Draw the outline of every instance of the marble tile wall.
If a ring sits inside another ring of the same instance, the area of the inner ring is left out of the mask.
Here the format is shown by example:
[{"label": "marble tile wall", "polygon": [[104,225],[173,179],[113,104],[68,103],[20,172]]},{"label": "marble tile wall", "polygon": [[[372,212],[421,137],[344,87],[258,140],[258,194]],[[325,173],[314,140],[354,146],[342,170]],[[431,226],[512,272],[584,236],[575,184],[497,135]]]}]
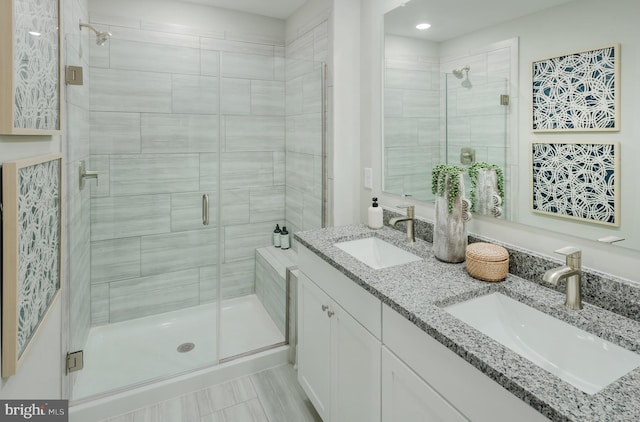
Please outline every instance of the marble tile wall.
[{"label": "marble tile wall", "polygon": [[[287,284],[286,280],[287,274],[287,268],[297,267],[297,253],[291,248],[287,250],[283,250],[270,246],[271,247],[260,248],[255,250],[256,258],[256,294],[273,320],[276,324],[282,334],[286,335],[287,314],[286,306]],[[289,312],[289,323],[291,324],[295,315],[295,304],[292,302]],[[290,295],[295,302],[295,296],[289,291]],[[294,340],[290,338],[290,342]]]},{"label": "marble tile wall", "polygon": [[[99,173],[98,184],[92,183],[90,207],[91,247],[83,249],[91,256],[91,315],[93,324],[113,323],[217,300],[219,277],[223,299],[255,293],[255,248],[271,245],[273,227],[285,218],[285,140],[287,121],[285,69],[282,45],[224,39],[225,34],[203,33],[184,27],[174,33],[171,26],[145,25],[139,22],[132,28],[126,20],[116,20],[111,26],[102,18],[95,25],[114,34],[105,47],[91,46],[91,90],[87,115],[90,129],[91,167]],[[210,201],[210,226],[202,225],[202,194],[207,194]],[[315,106],[311,99],[305,103],[307,108]]]},{"label": "marble tile wall", "polygon": [[285,318],[286,312],[286,285],[285,281],[275,270],[269,261],[261,254],[256,252],[256,293],[260,300],[282,334],[284,335],[286,330],[285,328],[286,322]]}]

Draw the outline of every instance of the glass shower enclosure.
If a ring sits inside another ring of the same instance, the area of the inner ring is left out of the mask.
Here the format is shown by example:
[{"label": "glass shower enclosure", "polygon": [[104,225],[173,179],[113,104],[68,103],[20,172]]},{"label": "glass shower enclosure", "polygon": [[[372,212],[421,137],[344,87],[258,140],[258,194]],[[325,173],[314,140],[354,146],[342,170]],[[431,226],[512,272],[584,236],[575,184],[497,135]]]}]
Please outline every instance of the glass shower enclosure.
[{"label": "glass shower enclosure", "polygon": [[[283,319],[287,310],[272,303],[285,303],[283,285],[256,286],[256,248],[271,247],[273,227],[286,225],[290,232],[322,226],[323,147],[323,63],[288,59],[273,53],[209,47],[203,38],[191,46],[178,36],[155,37],[154,33],[102,26],[114,34],[102,48],[85,34],[67,36],[67,64],[84,67],[84,86],[67,85],[69,218],[70,350],[84,350],[84,369],[73,376],[71,399],[81,401],[217,364],[285,342],[285,327],[274,322]],[[98,177],[80,182],[79,169],[82,164]]]}]

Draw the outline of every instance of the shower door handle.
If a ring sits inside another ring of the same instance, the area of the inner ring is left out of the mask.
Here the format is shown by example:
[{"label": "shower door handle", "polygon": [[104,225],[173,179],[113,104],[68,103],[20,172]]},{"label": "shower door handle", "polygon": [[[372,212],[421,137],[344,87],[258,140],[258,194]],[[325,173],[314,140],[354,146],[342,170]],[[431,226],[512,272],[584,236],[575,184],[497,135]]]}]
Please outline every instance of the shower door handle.
[{"label": "shower door handle", "polygon": [[204,226],[209,225],[209,198],[207,194],[203,194],[202,199],[202,220]]}]

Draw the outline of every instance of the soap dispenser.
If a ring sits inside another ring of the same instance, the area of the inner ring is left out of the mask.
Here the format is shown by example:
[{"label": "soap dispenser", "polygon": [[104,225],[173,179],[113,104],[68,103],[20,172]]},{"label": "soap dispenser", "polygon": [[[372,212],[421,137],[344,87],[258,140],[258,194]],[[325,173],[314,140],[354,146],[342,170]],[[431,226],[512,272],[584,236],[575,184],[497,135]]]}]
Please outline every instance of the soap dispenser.
[{"label": "soap dispenser", "polygon": [[286,228],[286,226],[283,226],[280,236],[281,249],[284,250],[289,249],[290,245],[290,239],[289,234]]},{"label": "soap dispenser", "polygon": [[281,230],[278,223],[277,223],[274,231],[273,234],[273,244],[276,248],[280,248],[281,246],[281,240],[280,238],[281,234]]},{"label": "soap dispenser", "polygon": [[368,224],[369,228],[374,229],[379,229],[383,227],[383,213],[382,209],[377,202],[378,200],[375,196],[372,200],[372,206],[368,208]]}]

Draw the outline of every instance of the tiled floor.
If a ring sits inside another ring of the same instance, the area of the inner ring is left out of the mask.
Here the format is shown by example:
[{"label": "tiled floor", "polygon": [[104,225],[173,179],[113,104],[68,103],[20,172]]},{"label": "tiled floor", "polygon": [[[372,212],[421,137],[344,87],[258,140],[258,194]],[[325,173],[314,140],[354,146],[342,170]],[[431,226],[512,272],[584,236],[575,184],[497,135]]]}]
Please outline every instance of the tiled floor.
[{"label": "tiled floor", "polygon": [[320,418],[297,382],[296,374],[291,365],[284,365],[178,397],[107,420],[102,422],[306,422],[321,422]]}]

